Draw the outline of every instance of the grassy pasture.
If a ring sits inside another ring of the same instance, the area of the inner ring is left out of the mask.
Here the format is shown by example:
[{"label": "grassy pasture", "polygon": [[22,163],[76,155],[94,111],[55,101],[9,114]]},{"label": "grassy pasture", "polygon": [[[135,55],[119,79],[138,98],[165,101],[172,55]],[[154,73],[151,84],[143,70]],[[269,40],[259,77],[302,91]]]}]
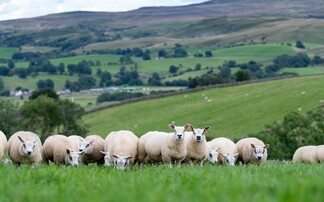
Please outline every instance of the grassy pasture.
[{"label": "grassy pasture", "polygon": [[132,171],[123,172],[110,168],[106,168],[94,165],[84,166],[77,168],[52,165],[48,166],[42,165],[35,169],[25,166],[16,169],[13,165],[0,165],[0,171],[1,181],[0,185],[2,201],[117,201],[239,201],[278,201],[282,202],[293,201],[321,201],[324,196],[324,183],[320,179],[324,177],[323,171],[324,164],[313,165],[303,164],[294,165],[294,164],[268,163],[261,166],[256,165],[231,167],[221,166],[215,166],[208,164],[202,167],[184,165],[179,168],[169,168],[163,165],[159,166],[145,166],[139,171],[136,166]]},{"label": "grassy pasture", "polygon": [[0,47],[0,58],[7,59],[11,59],[13,54],[19,51],[19,49],[17,48],[12,48]]},{"label": "grassy pasture", "polygon": [[[133,131],[136,135],[140,136],[149,131],[155,130],[164,131],[169,131],[167,124],[174,122],[178,125],[190,123],[197,127],[212,126],[212,128],[207,134],[208,138],[223,136],[232,138],[245,136],[246,134],[257,132],[264,128],[265,124],[269,124],[273,122],[282,120],[285,114],[292,111],[296,111],[300,108],[305,112],[315,107],[320,106],[320,102],[323,98],[323,91],[324,81],[323,76],[314,76],[312,77],[298,78],[282,80],[216,89],[208,89],[200,92],[181,94],[179,95],[133,103],[91,113],[83,117],[84,122],[89,125],[90,133],[105,136],[111,131],[125,129]],[[209,98],[212,102],[206,102]]]}]

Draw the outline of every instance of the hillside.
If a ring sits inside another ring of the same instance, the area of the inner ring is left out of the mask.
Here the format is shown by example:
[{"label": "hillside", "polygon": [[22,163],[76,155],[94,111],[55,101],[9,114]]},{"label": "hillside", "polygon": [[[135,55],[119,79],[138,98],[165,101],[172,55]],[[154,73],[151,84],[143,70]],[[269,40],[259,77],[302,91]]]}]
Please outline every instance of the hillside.
[{"label": "hillside", "polygon": [[[320,100],[324,100],[323,96],[324,76],[315,76],[311,77],[297,78],[260,83],[217,89],[210,89],[194,93],[190,93],[152,100],[129,104],[103,110],[89,114],[83,117],[84,122],[89,125],[90,134],[98,134],[105,137],[110,131],[124,129],[131,130],[139,136],[143,135],[145,132],[153,130],[168,131],[167,124],[173,122],[179,125],[190,123],[197,127],[211,126],[212,127],[207,136],[210,138],[221,136],[225,136],[231,138],[244,136],[250,133],[254,133],[260,131],[267,124],[282,120],[286,113],[299,110],[305,112],[321,105]],[[208,98],[212,102],[207,102]]]}]

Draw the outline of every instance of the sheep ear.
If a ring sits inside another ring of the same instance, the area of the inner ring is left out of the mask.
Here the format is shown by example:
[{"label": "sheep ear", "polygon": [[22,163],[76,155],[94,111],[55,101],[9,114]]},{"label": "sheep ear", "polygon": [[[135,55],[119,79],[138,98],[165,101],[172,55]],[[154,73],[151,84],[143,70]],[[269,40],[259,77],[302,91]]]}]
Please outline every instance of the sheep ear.
[{"label": "sheep ear", "polygon": [[119,158],[119,155],[113,154],[112,156],[115,158]]},{"label": "sheep ear", "polygon": [[255,149],[255,145],[251,143],[251,147],[254,149]]},{"label": "sheep ear", "polygon": [[268,149],[270,145],[269,144],[265,144],[264,149]]},{"label": "sheep ear", "polygon": [[92,144],[95,140],[96,139],[93,139],[88,143]]},{"label": "sheep ear", "polygon": [[69,155],[70,154],[70,150],[68,149],[66,149],[66,153]]},{"label": "sheep ear", "polygon": [[19,140],[23,143],[24,143],[24,139],[23,141],[22,138],[19,136],[18,135]]},{"label": "sheep ear", "polygon": [[204,128],[204,132],[205,134],[208,130],[209,132],[209,129],[212,127],[208,126]]},{"label": "sheep ear", "polygon": [[191,124],[187,124],[183,127],[186,129],[191,129],[189,130],[193,131],[193,126]]},{"label": "sheep ear", "polygon": [[218,152],[221,148],[219,147],[214,150]]},{"label": "sheep ear", "polygon": [[234,157],[238,156],[239,154],[240,153],[236,153],[235,155],[234,153]]},{"label": "sheep ear", "polygon": [[81,142],[84,141],[84,138],[80,137],[79,138],[79,139]]},{"label": "sheep ear", "polygon": [[223,156],[225,159],[225,155],[222,153],[220,153],[222,157]]},{"label": "sheep ear", "polygon": [[108,153],[109,152],[100,151],[100,153],[107,155]]},{"label": "sheep ear", "polygon": [[36,144],[37,140],[36,138],[34,141],[33,139],[33,143]]},{"label": "sheep ear", "polygon": [[132,158],[132,157],[133,156],[129,156],[125,158],[128,160]]},{"label": "sheep ear", "polygon": [[169,124],[168,127],[174,130],[175,126],[174,124]]}]

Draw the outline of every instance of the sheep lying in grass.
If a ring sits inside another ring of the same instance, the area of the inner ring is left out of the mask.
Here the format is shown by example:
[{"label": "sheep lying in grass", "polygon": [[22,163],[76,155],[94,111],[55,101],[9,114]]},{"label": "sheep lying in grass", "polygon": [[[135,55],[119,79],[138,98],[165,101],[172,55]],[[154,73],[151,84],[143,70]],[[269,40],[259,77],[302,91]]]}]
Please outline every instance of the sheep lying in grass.
[{"label": "sheep lying in grass", "polygon": [[7,150],[7,139],[5,135],[1,130],[0,132],[0,159],[1,161],[3,157]]},{"label": "sheep lying in grass", "polygon": [[34,167],[38,165],[42,160],[41,149],[42,145],[39,137],[35,134],[31,132],[27,131],[19,131],[14,134],[9,138],[8,143],[8,155],[11,160],[16,166],[20,166],[22,164],[29,164],[33,166]]},{"label": "sheep lying in grass", "polygon": [[79,147],[79,152],[81,152],[81,162],[85,164],[94,163],[103,164],[104,162],[104,154],[103,154],[100,152],[104,150],[104,142],[105,142],[103,138],[97,135],[90,135],[85,138],[83,142],[82,140]]},{"label": "sheep lying in grass", "polygon": [[137,151],[138,137],[134,135],[131,131],[123,130],[115,132],[113,132],[109,133],[105,140],[105,151],[103,152],[106,156],[105,155],[105,162],[107,158],[111,162],[109,163],[105,163],[106,165],[113,164],[115,168],[122,170],[127,170],[128,168],[132,168],[134,164],[137,160]]},{"label": "sheep lying in grass", "polygon": [[217,149],[218,153],[219,153],[218,158],[218,162],[222,163],[221,164],[234,166],[237,160],[238,155],[238,151],[236,146],[234,142],[227,138],[221,137],[217,138],[216,138],[209,142],[208,143],[211,149]]},{"label": "sheep lying in grass", "polygon": [[78,152],[78,147],[67,137],[63,135],[53,135],[48,137],[45,141],[43,145],[42,150],[43,161],[47,164],[49,164],[49,162],[53,162],[56,164],[65,164],[74,166],[78,166],[79,164],[80,152]]},{"label": "sheep lying in grass", "polygon": [[206,127],[202,129],[196,128],[194,128],[191,124],[188,129],[192,132],[185,132],[185,136],[187,155],[186,153],[185,161],[191,164],[192,164],[194,160],[198,162],[200,166],[203,166],[204,161],[208,158],[209,152],[209,147],[206,140],[205,135],[205,134],[210,128],[211,127]]},{"label": "sheep lying in grass", "polygon": [[155,131],[149,132],[140,137],[138,145],[138,155],[140,166],[141,166],[145,163],[159,162],[163,161],[166,165],[167,163],[171,168],[173,163],[179,166],[181,162],[185,159],[187,153],[186,149],[185,136],[185,130],[189,128],[190,124],[187,124],[183,126],[176,126],[173,124],[169,124],[169,126],[173,131],[173,133],[168,133]]},{"label": "sheep lying in grass", "polygon": [[293,162],[296,163],[310,163],[314,164],[316,163],[320,163],[324,162],[324,145],[320,145],[318,146],[305,146],[298,148],[295,152],[293,156]]},{"label": "sheep lying in grass", "polygon": [[242,163],[247,164],[252,163],[256,163],[260,164],[266,161],[267,159],[267,149],[269,148],[269,144],[265,144],[260,140],[256,138],[250,137],[252,138],[244,138],[238,141],[236,144],[239,154],[239,155],[238,159],[242,161]]}]

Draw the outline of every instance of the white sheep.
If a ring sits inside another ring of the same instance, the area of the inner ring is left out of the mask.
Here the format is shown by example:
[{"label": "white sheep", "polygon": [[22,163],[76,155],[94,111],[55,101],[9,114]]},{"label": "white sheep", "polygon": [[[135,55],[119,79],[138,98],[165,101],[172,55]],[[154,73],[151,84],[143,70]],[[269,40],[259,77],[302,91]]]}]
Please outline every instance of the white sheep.
[{"label": "white sheep", "polygon": [[38,164],[42,162],[41,148],[42,146],[40,139],[36,134],[28,131],[20,131],[15,133],[9,138],[8,143],[8,155],[11,160],[16,166],[20,166],[22,164],[29,164],[33,167],[37,166]]},{"label": "white sheep", "polygon": [[97,135],[89,135],[83,140],[85,141],[81,141],[79,148],[79,152],[81,152],[81,162],[85,164],[94,163],[103,164],[104,162],[104,155],[100,152],[104,150],[104,142],[105,142],[103,138]]},{"label": "white sheep", "polygon": [[208,157],[207,158],[210,163],[215,164],[218,162],[218,157],[219,153],[218,152],[219,148],[213,149],[212,149],[209,147]]},{"label": "white sheep", "polygon": [[236,144],[238,151],[239,155],[238,159],[242,161],[242,163],[247,164],[252,163],[256,163],[260,164],[266,161],[267,159],[267,149],[269,148],[269,144],[265,144],[260,140],[256,138],[251,137],[249,138],[244,138],[238,141]]},{"label": "white sheep", "polygon": [[128,168],[132,168],[134,164],[137,160],[137,150],[138,138],[133,132],[125,130],[119,130],[121,131],[112,132],[108,134],[105,140],[105,148],[103,153],[105,154],[105,161],[111,161],[109,162],[105,162],[105,165],[113,164],[115,168],[122,170],[127,170]]},{"label": "white sheep", "polygon": [[324,162],[324,145],[319,145],[318,147],[317,145],[316,151],[316,155],[319,162],[322,163]]},{"label": "white sheep", "polygon": [[217,149],[218,153],[219,153],[218,158],[218,162],[220,162],[222,164],[227,165],[234,166],[237,160],[238,155],[238,151],[235,143],[231,140],[227,138],[223,137],[218,137],[220,138],[216,138],[209,142],[208,143],[211,149]]},{"label": "white sheep", "polygon": [[44,143],[42,149],[42,154],[44,162],[47,164],[50,162],[54,162],[56,164],[65,164],[74,166],[78,166],[79,164],[80,152],[78,152],[78,147],[67,137],[63,135],[52,135],[47,138]]},{"label": "white sheep", "polygon": [[313,164],[318,163],[317,152],[317,146],[304,146],[299,148],[295,151],[295,152],[293,156],[293,163],[303,163],[301,162],[307,163],[311,163]]},{"label": "white sheep", "polygon": [[1,130],[0,133],[0,159],[1,161],[4,155],[7,151],[7,139],[5,135]]},{"label": "white sheep", "polygon": [[67,137],[69,138],[68,139],[73,143],[75,147],[79,148],[82,141],[86,141],[85,140],[83,137],[76,135],[71,135]]},{"label": "white sheep", "polygon": [[209,126],[202,129],[198,128],[194,128],[191,124],[188,129],[192,131],[190,132],[185,132],[185,137],[187,153],[185,159],[185,161],[191,164],[192,164],[194,160],[198,162],[200,166],[203,166],[204,161],[208,158],[209,152],[209,147],[206,140],[205,134],[210,128]]},{"label": "white sheep", "polygon": [[173,133],[169,133],[154,131],[149,132],[140,137],[138,147],[138,155],[140,166],[144,163],[155,162],[163,162],[171,167],[173,163],[180,165],[180,164],[185,158],[187,153],[185,139],[185,130],[189,128],[190,124],[187,124],[183,126],[176,126],[173,124],[169,124],[169,126],[173,131]]}]

